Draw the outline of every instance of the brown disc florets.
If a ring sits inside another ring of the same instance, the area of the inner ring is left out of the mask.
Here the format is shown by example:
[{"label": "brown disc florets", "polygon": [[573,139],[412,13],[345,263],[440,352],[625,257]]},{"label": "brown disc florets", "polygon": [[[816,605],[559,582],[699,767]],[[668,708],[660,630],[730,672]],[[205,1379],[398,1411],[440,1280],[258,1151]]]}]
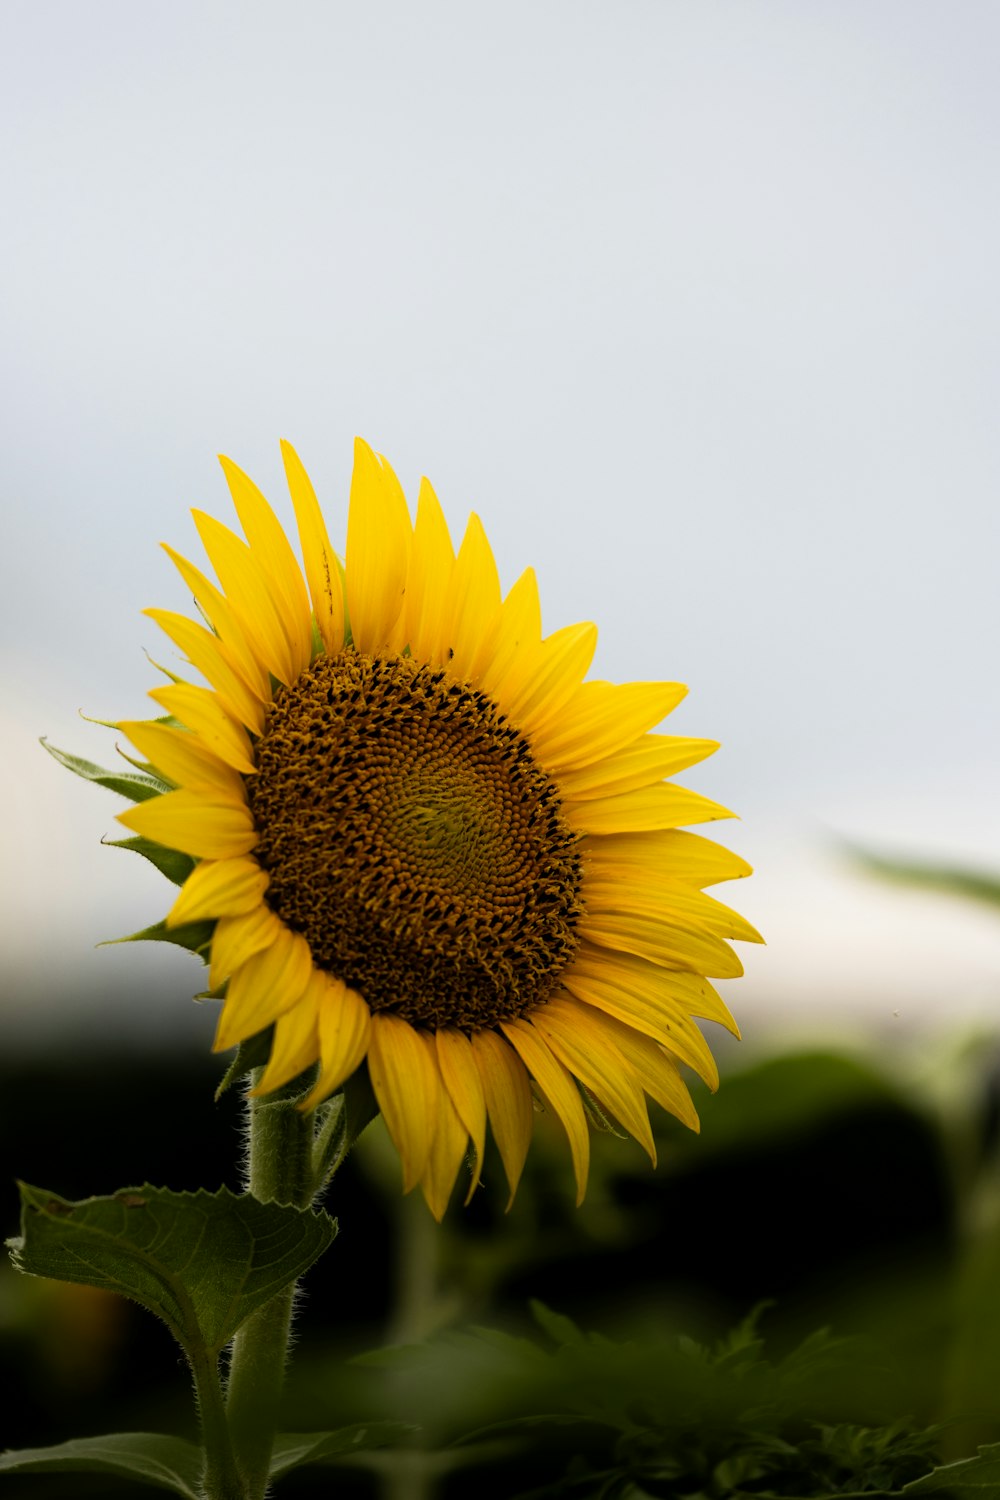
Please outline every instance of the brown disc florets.
[{"label": "brown disc florets", "polygon": [[261,840],[255,854],[271,878],[266,901],[284,922],[307,939],[315,964],[359,990],[373,1011],[388,1010],[414,1024],[475,1030],[521,1015],[546,999],[576,949],[582,867],[573,836],[563,820],[557,788],[535,762],[527,742],[485,695],[407,657],[374,657],[349,649],[337,655],[319,655],[292,686],[278,691],[257,746],[257,773],[247,780],[247,795]]}]

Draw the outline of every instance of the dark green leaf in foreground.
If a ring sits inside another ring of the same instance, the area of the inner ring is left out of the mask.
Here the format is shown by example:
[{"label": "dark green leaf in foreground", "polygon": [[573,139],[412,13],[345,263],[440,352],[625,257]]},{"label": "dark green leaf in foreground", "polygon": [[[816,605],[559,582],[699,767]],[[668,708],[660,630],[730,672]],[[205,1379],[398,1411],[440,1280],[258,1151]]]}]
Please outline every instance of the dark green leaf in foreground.
[{"label": "dark green leaf in foreground", "polygon": [[0,1455],[0,1473],[63,1472],[99,1472],[137,1480],[145,1484],[169,1490],[190,1500],[200,1500],[203,1459],[199,1447],[173,1437],[156,1433],[130,1432],[72,1440],[52,1447],[10,1451]]},{"label": "dark green leaf in foreground", "polygon": [[370,1423],[358,1423],[336,1430],[325,1432],[279,1434],[275,1439],[270,1469],[270,1478],[275,1479],[295,1468],[309,1464],[336,1460],[354,1453],[393,1446],[418,1430],[410,1424],[392,1421],[378,1421]]},{"label": "dark green leaf in foreground", "polygon": [[121,795],[132,802],[137,803],[162,794],[172,789],[170,784],[155,776],[134,772],[108,771],[91,762],[58,749],[42,738],[40,743],[59,764],[82,778],[93,782]]},{"label": "dark green leaf in foreground", "polygon": [[101,1287],[126,1295],[163,1319],[184,1349],[217,1355],[248,1317],[307,1270],[332,1243],[337,1225],[327,1214],[259,1201],[230,1191],[179,1193],[146,1185],[74,1203],[21,1183],[22,1237],[9,1242],[15,1267],[26,1273]]},{"label": "dark green leaf in foreground", "polygon": [[1000,1443],[979,1447],[977,1456],[943,1466],[905,1486],[901,1494],[907,1496],[919,1496],[933,1494],[959,1496],[978,1496],[980,1500],[993,1500],[1000,1495]]}]

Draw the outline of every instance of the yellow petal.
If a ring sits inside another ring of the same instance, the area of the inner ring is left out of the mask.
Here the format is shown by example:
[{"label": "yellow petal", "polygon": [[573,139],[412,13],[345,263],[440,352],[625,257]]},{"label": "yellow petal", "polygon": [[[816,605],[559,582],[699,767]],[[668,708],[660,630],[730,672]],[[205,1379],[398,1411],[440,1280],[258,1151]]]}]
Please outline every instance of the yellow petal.
[{"label": "yellow petal", "polygon": [[512,1205],[529,1147],[533,1122],[533,1110],[530,1083],[524,1066],[515,1051],[492,1030],[473,1034],[471,1046],[482,1084],[492,1132],[502,1159],[510,1191],[507,1209]]},{"label": "yellow petal", "polygon": [[278,941],[282,925],[277,916],[262,904],[249,912],[238,916],[220,918],[216,925],[211,943],[209,982],[212,989],[216,989],[236,970],[255,954],[273,945]]},{"label": "yellow petal", "polygon": [[269,1093],[296,1078],[314,1063],[318,1055],[317,1021],[314,1007],[308,1003],[308,987],[301,1000],[275,1020],[269,1060],[258,1086],[251,1092],[254,1097]]},{"label": "yellow petal", "polygon": [[609,1016],[602,1015],[602,1024],[610,1030],[616,1044],[645,1091],[659,1104],[696,1133],[700,1128],[699,1119],[688,1091],[680,1075],[676,1060],[668,1055],[658,1043]]},{"label": "yellow petal", "polygon": [[203,860],[196,867],[183,886],[166,920],[169,927],[189,922],[245,915],[261,905],[271,878],[251,857],[215,861]]},{"label": "yellow petal", "polygon": [[527,677],[516,689],[509,681],[505,689],[504,710],[532,740],[547,724],[559,719],[563,708],[578,689],[592,661],[597,642],[597,629],[592,623],[582,623],[556,632],[541,642],[536,652],[524,656],[525,665],[530,669]]},{"label": "yellow petal", "polygon": [[595,798],[581,802],[565,802],[563,808],[565,819],[569,826],[581,832],[597,835],[633,831],[666,829],[735,816],[732,812],[700,794],[670,783],[662,783],[614,796]]},{"label": "yellow petal", "polygon": [[372,1015],[368,1060],[372,1086],[388,1131],[401,1158],[404,1191],[408,1192],[421,1180],[427,1165],[440,1105],[442,1086],[439,1074],[420,1035],[405,1021],[384,1013]]},{"label": "yellow petal", "polygon": [[269,591],[277,606],[282,626],[290,647],[292,669],[297,676],[310,662],[312,651],[311,611],[301,572],[285,533],[267,500],[244,472],[226,456],[219,456],[233,500],[252,553],[268,584]]},{"label": "yellow petal", "polygon": [[650,734],[642,737],[632,745],[600,761],[578,768],[565,768],[559,772],[559,786],[563,796],[573,801],[614,795],[655,784],[665,777],[677,774],[713,754],[719,747],[717,741]]},{"label": "yellow petal", "polygon": [[499,579],[492,551],[479,517],[472,513],[456,559],[451,590],[451,608],[446,630],[449,671],[460,681],[475,681],[472,675],[473,663],[491,651],[497,628],[501,600]]},{"label": "yellow petal", "polygon": [[535,751],[544,767],[550,771],[565,767],[574,769],[600,760],[623,749],[662,720],[685,696],[687,689],[678,683],[633,683],[615,684],[599,681],[588,681],[581,684],[558,717],[546,723],[533,737]]},{"label": "yellow petal", "polygon": [[655,1167],[656,1153],[644,1098],[600,1014],[569,998],[556,997],[532,1012],[531,1021],[535,1028],[545,1039],[552,1051],[572,1074],[583,1083],[644,1148]]},{"label": "yellow petal", "polygon": [[518,579],[503,602],[497,620],[496,635],[485,658],[477,659],[475,669],[480,688],[502,704],[505,700],[508,683],[520,684],[522,678],[520,659],[523,653],[533,654],[538,648],[541,637],[541,617],[537,581],[534,570],[529,567]]},{"label": "yellow petal", "polygon": [[480,1180],[485,1143],[486,1105],[482,1085],[469,1039],[458,1030],[438,1030],[435,1035],[437,1063],[446,1089],[468,1136],[472,1138],[476,1159],[475,1171],[465,1202],[469,1202]]},{"label": "yellow petal", "polygon": [[191,732],[150,721],[121,721],[118,726],[161,775],[184,789],[218,793],[226,801],[238,806],[245,803],[244,784],[238,772],[220,760]]},{"label": "yellow petal", "polygon": [[584,937],[570,966],[561,977],[584,976],[603,985],[623,987],[666,1007],[669,1012],[708,1019],[720,1023],[738,1037],[739,1032],[726,1006],[709,980],[700,974],[661,967],[641,957],[612,952],[592,945]]},{"label": "yellow petal", "polygon": [[660,969],[639,958],[609,955],[606,963],[581,951],[561,977],[562,985],[578,999],[612,1016],[664,1045],[682,1061],[693,1067],[713,1091],[718,1085],[718,1070],[707,1044],[691,1017],[692,1011],[686,1007],[684,989],[676,982],[686,977],[670,970]]},{"label": "yellow petal", "polygon": [[438,667],[445,663],[447,649],[446,634],[455,558],[446,522],[434,491],[427,480],[421,481],[404,602],[403,635],[415,659]]},{"label": "yellow petal", "polygon": [[157,609],[148,609],[142,612],[156,622],[216,691],[227,714],[258,735],[264,731],[264,703],[239,672],[237,659],[220,638],[183,615]]},{"label": "yellow petal", "polygon": [[204,615],[238,662],[242,674],[253,691],[266,703],[270,698],[270,684],[268,672],[251,637],[240,623],[237,613],[225,597],[200,570],[164,543],[164,549],[177,568]]},{"label": "yellow petal", "polygon": [[238,536],[212,517],[195,509],[192,514],[206,552],[243,631],[253,644],[254,654],[272,675],[286,685],[293,683],[298,674],[293,651],[281,617],[280,607],[273,597],[267,576],[251,550]]},{"label": "yellow petal", "polygon": [[733,978],[743,974],[743,966],[738,957],[723,939],[685,925],[668,924],[663,918],[622,912],[599,914],[587,908],[582,933],[591,943],[618,952],[637,955],[668,968],[686,969],[712,977]]},{"label": "yellow petal", "polygon": [[358,992],[334,977],[317,970],[312,977],[310,992],[318,1017],[321,1068],[316,1086],[302,1103],[301,1109],[311,1109],[339,1088],[360,1066],[368,1052],[371,1034],[371,1019],[368,1007]]},{"label": "yellow petal", "polygon": [[345,636],[343,586],[339,560],[330,542],[325,522],[309,477],[292,445],[283,440],[281,447],[286,476],[295,512],[313,611],[319,632],[328,653],[337,655],[343,648]]},{"label": "yellow petal", "polygon": [[[469,1133],[449,1095],[447,1088],[441,1088],[436,1126],[421,1184],[425,1199],[436,1220],[440,1222],[444,1214],[468,1145]],[[434,1067],[438,1067],[438,1056],[433,1039],[425,1033],[420,1033]]]},{"label": "yellow petal", "polygon": [[500,1023],[503,1033],[519,1055],[566,1131],[569,1142],[577,1186],[577,1207],[582,1202],[586,1191],[590,1152],[589,1131],[580,1095],[571,1075],[565,1067],[554,1055],[536,1029],[524,1020]]},{"label": "yellow petal", "polygon": [[119,821],[131,831],[165,846],[199,858],[224,859],[248,853],[258,844],[259,838],[247,806],[209,798],[215,795],[181,789],[150,799],[117,815]]},{"label": "yellow petal", "polygon": [[254,774],[256,768],[251,743],[243,726],[227,714],[216,695],[208,690],[184,682],[150,691],[149,696],[197,735],[206,748],[232,768],[243,774]]},{"label": "yellow petal", "polygon": [[224,1050],[255,1035],[296,1003],[303,994],[312,971],[311,955],[305,939],[282,926],[272,945],[252,956],[231,975],[213,1046],[214,1050]]},{"label": "yellow petal", "polygon": [[614,876],[622,872],[633,875],[639,870],[644,878],[666,874],[698,887],[748,875],[752,872],[749,864],[739,856],[700,835],[679,830],[657,830],[587,837],[580,846],[587,864],[596,874]]},{"label": "yellow petal", "polygon": [[611,920],[618,913],[634,914],[678,925],[678,917],[717,936],[759,943],[763,940],[755,928],[732,909],[710,896],[679,881],[650,875],[598,878],[588,869],[585,887],[585,901],[588,914]]},{"label": "yellow petal", "polygon": [[376,654],[394,639],[402,610],[412,532],[405,499],[391,466],[360,439],[356,439],[348,521],[346,567],[348,612],[354,646],[360,651]]}]

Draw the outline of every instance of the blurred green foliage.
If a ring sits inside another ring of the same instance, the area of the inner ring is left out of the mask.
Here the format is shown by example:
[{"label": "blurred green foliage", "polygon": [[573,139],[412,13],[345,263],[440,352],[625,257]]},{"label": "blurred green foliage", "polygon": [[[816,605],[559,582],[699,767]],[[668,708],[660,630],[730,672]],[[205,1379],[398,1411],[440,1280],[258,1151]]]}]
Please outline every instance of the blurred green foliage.
[{"label": "blurred green foliage", "polygon": [[[699,1089],[700,1137],[661,1116],[656,1125],[661,1166],[653,1173],[635,1144],[610,1134],[595,1138],[591,1187],[582,1210],[573,1208],[564,1138],[552,1118],[540,1116],[523,1182],[509,1214],[501,1164],[490,1147],[481,1186],[467,1211],[455,1200],[440,1230],[417,1200],[399,1196],[398,1162],[375,1123],[336,1178],[328,1205],[342,1225],[336,1245],[305,1281],[284,1423],[291,1431],[377,1421],[407,1424],[419,1437],[328,1470],[296,1470],[281,1480],[280,1494],[359,1500],[543,1500],[728,1500],[732,1497],[1000,1496],[1000,1046],[995,1032],[913,1038],[893,1028],[859,1046],[783,1052],[779,1038],[756,1038],[757,1055],[722,1041],[723,1087],[713,1100]],[[0,1065],[0,1143],[10,1176],[40,1177],[70,1199],[144,1177],[183,1191],[232,1178],[238,1090],[211,1101],[217,1078],[207,1060],[166,1059],[160,1071],[106,1056],[88,1071],[55,1053],[37,1069]],[[7,1440],[36,1444],[117,1426],[191,1432],[185,1380],[166,1341],[132,1309],[100,1293],[0,1273],[0,1373],[9,1392]],[[3,1479],[3,1500],[63,1500],[142,1493],[110,1476],[12,1475]],[[1000,882],[966,873],[869,860],[876,872],[994,903]],[[12,1190],[7,1225],[17,1223]]]}]

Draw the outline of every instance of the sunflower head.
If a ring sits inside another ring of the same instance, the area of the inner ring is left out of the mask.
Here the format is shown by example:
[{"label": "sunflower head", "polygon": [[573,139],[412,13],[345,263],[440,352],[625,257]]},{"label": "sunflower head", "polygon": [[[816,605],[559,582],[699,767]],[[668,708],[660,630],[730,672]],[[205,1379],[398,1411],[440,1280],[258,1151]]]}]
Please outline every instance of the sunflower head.
[{"label": "sunflower head", "polygon": [[652,733],[685,692],[673,682],[611,684],[587,679],[597,633],[589,623],[542,635],[536,579],[529,568],[504,596],[482,524],[474,515],[456,552],[432,487],[423,480],[414,520],[389,463],[357,442],[343,565],[334,550],[311,484],[292,447],[282,445],[302,555],[302,567],[268,502],[235,464],[222,460],[243,535],[198,511],[193,514],[216,581],[167,547],[205,621],[149,610],[203,681],[174,681],[150,694],[166,717],[120,725],[171,789],[120,815],[132,832],[195,860],[167,922],[211,921],[210,986],[224,996],[215,1045],[221,1051],[274,1027],[261,1093],[313,1072],[301,1106],[311,1109],[366,1064],[379,1107],[401,1158],[405,1190],[418,1184],[439,1219],[471,1145],[475,1191],[490,1125],[514,1197],[539,1103],[565,1127],[581,1200],[589,1161],[588,1097],[632,1134],[656,1161],[646,1096],[696,1130],[698,1121],[680,1069],[690,1066],[714,1088],[718,1074],[694,1016],[736,1027],[708,978],[742,972],[727,938],[760,939],[752,927],[703,888],[749,872],[741,859],[682,827],[729,815],[722,807],[665,779],[711,754],[716,743]]}]

